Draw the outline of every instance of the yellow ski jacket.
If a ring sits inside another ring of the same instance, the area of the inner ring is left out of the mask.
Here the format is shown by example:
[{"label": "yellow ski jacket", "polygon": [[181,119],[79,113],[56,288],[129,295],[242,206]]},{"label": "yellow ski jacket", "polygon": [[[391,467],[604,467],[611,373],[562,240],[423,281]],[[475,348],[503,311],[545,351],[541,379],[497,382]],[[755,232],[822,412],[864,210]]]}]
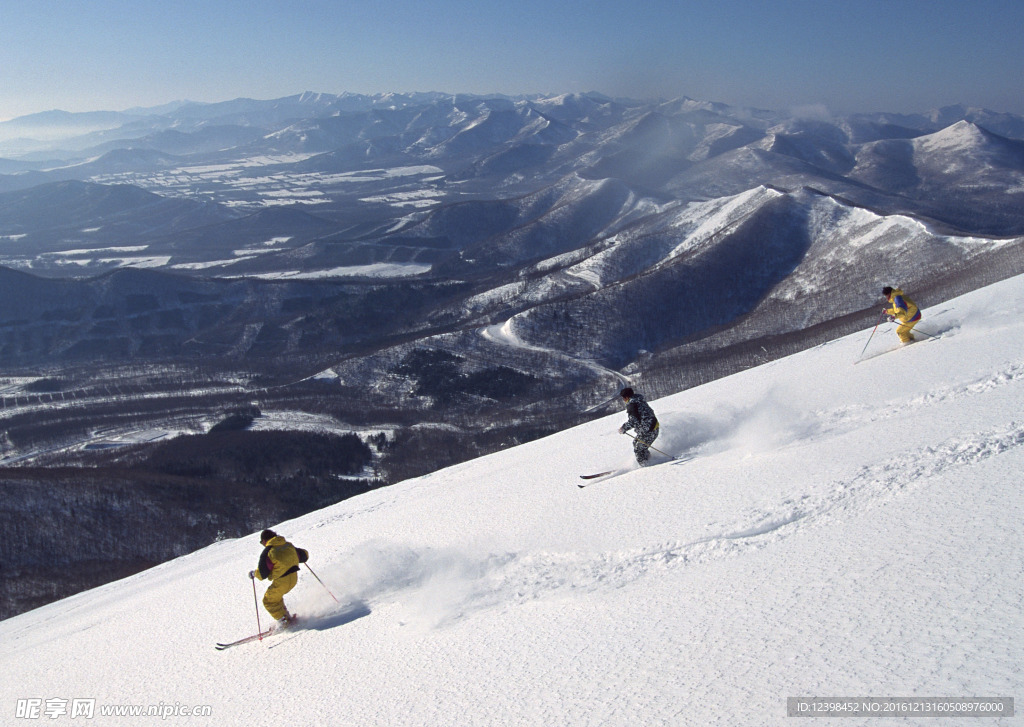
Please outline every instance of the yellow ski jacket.
[{"label": "yellow ski jacket", "polygon": [[266,546],[260,557],[258,567],[253,574],[261,580],[268,579],[273,581],[283,576],[298,571],[300,559],[296,548],[281,536],[276,536],[267,542]]},{"label": "yellow ski jacket", "polygon": [[890,306],[884,312],[894,317],[903,324],[920,319],[920,312],[917,305],[899,289],[894,288],[889,298]]}]

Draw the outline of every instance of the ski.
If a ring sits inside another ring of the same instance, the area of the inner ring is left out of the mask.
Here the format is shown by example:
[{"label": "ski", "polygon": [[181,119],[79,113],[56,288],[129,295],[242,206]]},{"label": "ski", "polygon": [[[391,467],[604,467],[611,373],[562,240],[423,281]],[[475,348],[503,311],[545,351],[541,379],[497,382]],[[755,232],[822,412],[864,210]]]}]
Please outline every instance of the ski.
[{"label": "ski", "polygon": [[272,627],[263,632],[245,637],[236,641],[225,643],[217,643],[215,647],[218,650],[223,650],[235,646],[257,640],[261,640],[275,631],[276,630]]},{"label": "ski", "polygon": [[[608,475],[613,474],[614,470],[607,471],[593,474],[585,475],[581,475],[580,478],[584,480],[591,480],[602,477]],[[577,487],[584,488],[588,483],[580,483]]]},{"label": "ski", "polygon": [[273,625],[261,633],[251,635],[233,642],[225,643],[217,643],[215,647],[218,650],[222,650],[239,645],[262,639],[291,627],[298,620],[298,616],[292,615],[287,625],[283,627],[277,624]]},{"label": "ski", "polygon": [[863,355],[854,362],[854,365],[884,355],[904,349],[911,345],[918,343],[923,343],[934,340],[939,340],[947,335],[949,335],[950,331],[944,331],[937,334],[932,334],[918,330],[914,331],[915,336],[924,336],[924,338],[916,337],[913,341],[906,344],[902,343],[893,347],[865,356]]},{"label": "ski", "polygon": [[854,361],[854,365],[888,354],[903,350],[910,346],[920,343],[926,342],[930,340],[937,340],[937,337],[928,337],[930,338],[916,339],[913,341],[905,344],[903,343],[897,345],[862,357]]},{"label": "ski", "polygon": [[[627,470],[611,470],[592,474],[584,475],[580,475],[580,478],[588,482],[578,483],[578,487],[584,488],[590,484],[593,484],[593,480],[618,473],[623,474]],[[694,459],[694,455],[691,454],[687,456],[681,455],[678,457],[658,451],[668,457],[670,460],[659,462],[651,462],[649,466],[655,466],[665,464],[681,464]]]}]

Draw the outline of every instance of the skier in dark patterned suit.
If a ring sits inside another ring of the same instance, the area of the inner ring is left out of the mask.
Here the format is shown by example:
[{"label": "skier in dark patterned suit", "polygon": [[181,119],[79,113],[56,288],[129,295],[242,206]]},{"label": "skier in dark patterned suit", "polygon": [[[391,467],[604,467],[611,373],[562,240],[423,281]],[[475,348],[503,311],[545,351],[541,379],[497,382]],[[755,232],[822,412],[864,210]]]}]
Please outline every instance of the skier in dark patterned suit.
[{"label": "skier in dark patterned suit", "polygon": [[637,462],[643,467],[648,463],[650,455],[650,447],[658,436],[659,430],[659,423],[652,409],[643,396],[635,392],[629,386],[621,390],[619,395],[627,404],[626,412],[628,416],[627,422],[620,427],[619,432],[624,434],[631,429],[635,429],[634,450]]}]

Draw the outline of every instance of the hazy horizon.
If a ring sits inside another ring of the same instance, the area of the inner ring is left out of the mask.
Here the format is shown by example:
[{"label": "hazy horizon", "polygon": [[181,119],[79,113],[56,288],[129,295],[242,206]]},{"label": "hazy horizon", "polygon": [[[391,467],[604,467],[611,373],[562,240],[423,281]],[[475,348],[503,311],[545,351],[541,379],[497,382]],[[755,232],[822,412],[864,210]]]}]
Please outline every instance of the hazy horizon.
[{"label": "hazy horizon", "polygon": [[1024,49],[1017,30],[1024,25],[1024,4],[1007,0],[982,0],[969,8],[946,0],[895,3],[869,0],[855,4],[798,0],[762,5],[730,0],[709,4],[679,0],[638,3],[522,0],[513,6],[488,0],[468,5],[451,0],[428,4],[399,0],[373,7],[316,0],[300,4],[229,0],[197,9],[148,1],[104,0],[86,4],[18,0],[5,4],[0,33],[0,65],[5,71],[0,91],[0,120],[53,110],[77,112],[159,106],[180,98],[205,103],[241,98],[272,99],[307,91],[337,94],[430,91],[507,95],[597,92],[614,97],[695,99],[782,111],[809,107],[835,115],[857,112],[917,113],[956,104],[1024,115],[1024,98],[1017,75],[1006,71],[1024,66]]},{"label": "hazy horizon", "polygon": [[[609,94],[596,90],[570,91],[547,91],[508,93],[499,91],[485,92],[470,92],[458,90],[415,89],[356,92],[352,91],[323,91],[306,89],[276,96],[263,97],[239,95],[209,100],[179,98],[151,104],[133,104],[122,107],[101,108],[74,110],[57,107],[34,111],[14,117],[0,117],[0,123],[51,113],[65,113],[72,114],[149,112],[166,106],[169,110],[174,107],[191,104],[218,104],[239,100],[270,101],[307,94],[342,95],[347,94],[373,96],[392,94],[420,94],[437,93],[445,95],[467,95],[485,97],[506,97],[510,98],[556,96],[572,93],[581,95],[598,94],[609,98],[641,102],[670,101],[686,97],[698,102],[725,103],[718,99],[694,97],[684,93],[673,97],[646,97]],[[758,109],[775,112],[787,113],[795,117],[822,119],[842,115],[821,104],[778,108],[742,103],[728,103],[732,107]],[[923,114],[949,107],[981,108],[998,113],[1014,113],[1001,108],[969,104],[956,100],[927,107],[909,109],[875,108],[859,108],[846,110],[851,114],[862,113]]]}]

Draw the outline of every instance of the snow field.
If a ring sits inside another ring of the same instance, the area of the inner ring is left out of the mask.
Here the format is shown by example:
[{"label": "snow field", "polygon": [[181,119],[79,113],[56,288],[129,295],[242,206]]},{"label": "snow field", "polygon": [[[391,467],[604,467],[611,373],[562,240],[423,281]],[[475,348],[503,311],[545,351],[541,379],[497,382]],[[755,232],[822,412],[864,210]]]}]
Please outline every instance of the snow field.
[{"label": "snow field", "polygon": [[[217,724],[364,725],[785,725],[787,696],[1020,696],[1024,589],[1020,473],[1024,468],[1024,278],[1015,278],[924,311],[921,329],[943,337],[877,355],[895,345],[893,328],[882,325],[858,364],[869,330],[652,403],[663,429],[655,445],[680,459],[636,470],[629,439],[616,433],[622,414],[361,496],[274,528],[311,553],[310,564],[342,603],[340,607],[308,572],[286,601],[303,618],[298,628],[219,653],[211,646],[256,631],[253,590],[246,576],[261,550],[255,536],[218,543],[133,577],[0,622],[0,664],[11,676],[0,687],[0,708],[11,714],[18,698],[92,697],[100,704],[209,703]],[[608,469],[623,473],[578,489],[579,475]],[[906,720],[849,718],[843,725],[904,725]],[[970,725],[1009,724],[1009,720],[980,718]],[[209,724],[210,718],[181,718],[175,724]]]}]

